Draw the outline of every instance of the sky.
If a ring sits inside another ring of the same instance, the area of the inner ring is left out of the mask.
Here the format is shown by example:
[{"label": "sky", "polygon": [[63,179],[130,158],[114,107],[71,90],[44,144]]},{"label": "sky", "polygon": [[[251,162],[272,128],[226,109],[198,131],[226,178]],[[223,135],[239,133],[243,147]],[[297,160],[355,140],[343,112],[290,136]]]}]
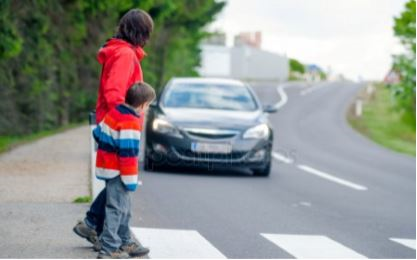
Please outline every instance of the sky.
[{"label": "sky", "polygon": [[402,52],[403,48],[393,33],[394,16],[399,16],[407,0],[227,0],[227,5],[217,17],[216,21],[209,26],[209,31],[224,31],[227,35],[227,45],[232,46],[234,35],[244,31],[262,31],[262,49],[282,54],[308,64],[316,64],[333,74],[341,73],[348,78],[355,80],[360,78],[370,80],[381,80],[390,68],[393,54]]}]

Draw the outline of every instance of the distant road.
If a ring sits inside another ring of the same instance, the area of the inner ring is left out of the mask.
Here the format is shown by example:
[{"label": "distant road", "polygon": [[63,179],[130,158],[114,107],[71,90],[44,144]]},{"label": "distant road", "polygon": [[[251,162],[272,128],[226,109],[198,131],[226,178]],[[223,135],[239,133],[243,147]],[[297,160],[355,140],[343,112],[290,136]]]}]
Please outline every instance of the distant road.
[{"label": "distant road", "polygon": [[[391,151],[374,143],[350,128],[345,118],[346,108],[361,85],[350,82],[316,83],[310,87],[297,83],[288,85],[284,90],[288,99],[279,112],[270,116],[275,133],[274,160],[271,176],[267,178],[253,177],[245,172],[218,172],[180,169],[142,174],[143,185],[134,196],[133,231],[142,243],[151,247],[151,257],[179,257],[189,256],[200,257],[259,258],[324,257],[415,258],[416,202],[415,158]],[[280,98],[275,85],[260,85],[254,87],[261,99],[268,104],[278,102]]]}]

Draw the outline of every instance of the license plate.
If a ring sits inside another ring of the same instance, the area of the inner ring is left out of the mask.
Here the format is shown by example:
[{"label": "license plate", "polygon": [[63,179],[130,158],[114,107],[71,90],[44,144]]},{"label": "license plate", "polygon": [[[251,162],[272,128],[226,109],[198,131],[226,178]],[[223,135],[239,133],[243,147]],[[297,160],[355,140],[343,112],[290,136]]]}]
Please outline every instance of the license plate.
[{"label": "license plate", "polygon": [[226,154],[231,152],[232,151],[232,147],[231,144],[223,143],[204,143],[196,142],[198,143],[193,142],[191,145],[191,149],[193,152],[204,153],[217,153]]}]

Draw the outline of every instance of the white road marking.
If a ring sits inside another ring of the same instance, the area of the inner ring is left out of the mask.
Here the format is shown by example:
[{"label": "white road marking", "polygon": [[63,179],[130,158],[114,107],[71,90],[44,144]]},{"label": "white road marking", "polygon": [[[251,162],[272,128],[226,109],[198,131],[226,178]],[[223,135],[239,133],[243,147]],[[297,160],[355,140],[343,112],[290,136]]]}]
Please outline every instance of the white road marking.
[{"label": "white road marking", "polygon": [[[328,180],[345,186],[357,190],[367,190],[367,187],[345,180],[331,175],[315,169],[311,167],[304,165],[297,165],[298,168],[307,172]],[[287,85],[283,84],[277,87],[277,91],[281,98],[279,102],[274,105],[278,108],[282,107],[288,102],[288,97],[283,89],[287,87]],[[288,164],[294,163],[294,160],[274,151],[272,155],[275,159]],[[321,88],[328,86],[330,84],[323,84],[316,87],[312,87],[308,89],[301,91],[299,94],[304,95]]]},{"label": "white road marking", "polygon": [[214,246],[195,230],[164,229],[146,228],[138,228],[132,227],[131,230],[138,241],[144,246],[150,248],[149,258],[220,258],[222,259],[227,258],[220,252]]},{"label": "white road marking", "polygon": [[284,89],[287,86],[285,85],[279,85],[277,88],[278,93],[280,96],[281,97],[279,102],[278,102],[274,105],[279,109],[283,107],[287,102],[288,101],[288,97],[285,92]]},{"label": "white road marking", "polygon": [[301,96],[302,94],[302,96],[310,93],[325,87],[329,86],[331,84],[324,84],[326,83],[323,84],[318,86],[312,87],[308,87],[310,88],[301,91],[300,94]]},{"label": "white road marking", "polygon": [[409,239],[393,238],[389,238],[390,240],[403,245],[404,246],[411,248],[415,250],[416,250],[416,240],[414,239]]},{"label": "white road marking", "polygon": [[327,173],[320,171],[308,166],[304,165],[297,165],[298,168],[312,174],[322,178],[339,184],[353,189],[358,190],[364,191],[367,190],[367,187],[348,181],[331,175]]},{"label": "white road marking", "polygon": [[261,234],[264,237],[273,243],[286,251],[293,256],[297,258],[366,258],[366,257],[343,245],[325,236],[313,235],[305,235]]},{"label": "white road marking", "polygon": [[280,96],[280,101],[275,104],[274,106],[278,109],[282,108],[288,101],[288,97],[284,89],[291,86],[292,88],[298,86],[294,86],[292,82],[286,82],[288,83],[283,83],[277,86],[277,91]]},{"label": "white road marking", "polygon": [[290,164],[294,162],[292,159],[288,157],[276,152],[272,152],[272,156],[276,159],[280,161],[285,163]]}]

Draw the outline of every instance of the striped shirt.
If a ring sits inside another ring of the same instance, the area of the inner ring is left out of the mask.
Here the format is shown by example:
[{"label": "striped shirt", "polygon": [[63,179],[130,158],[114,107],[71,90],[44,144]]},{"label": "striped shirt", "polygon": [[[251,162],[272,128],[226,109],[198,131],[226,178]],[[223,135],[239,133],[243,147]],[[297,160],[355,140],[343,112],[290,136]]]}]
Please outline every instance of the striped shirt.
[{"label": "striped shirt", "polygon": [[98,144],[98,148],[96,160],[96,178],[105,180],[120,176],[128,191],[135,191],[137,187],[139,170],[138,167],[138,160],[140,140],[143,121],[143,116],[138,115],[133,109],[124,104],[121,104],[110,110],[99,124],[93,131],[93,136]]}]

